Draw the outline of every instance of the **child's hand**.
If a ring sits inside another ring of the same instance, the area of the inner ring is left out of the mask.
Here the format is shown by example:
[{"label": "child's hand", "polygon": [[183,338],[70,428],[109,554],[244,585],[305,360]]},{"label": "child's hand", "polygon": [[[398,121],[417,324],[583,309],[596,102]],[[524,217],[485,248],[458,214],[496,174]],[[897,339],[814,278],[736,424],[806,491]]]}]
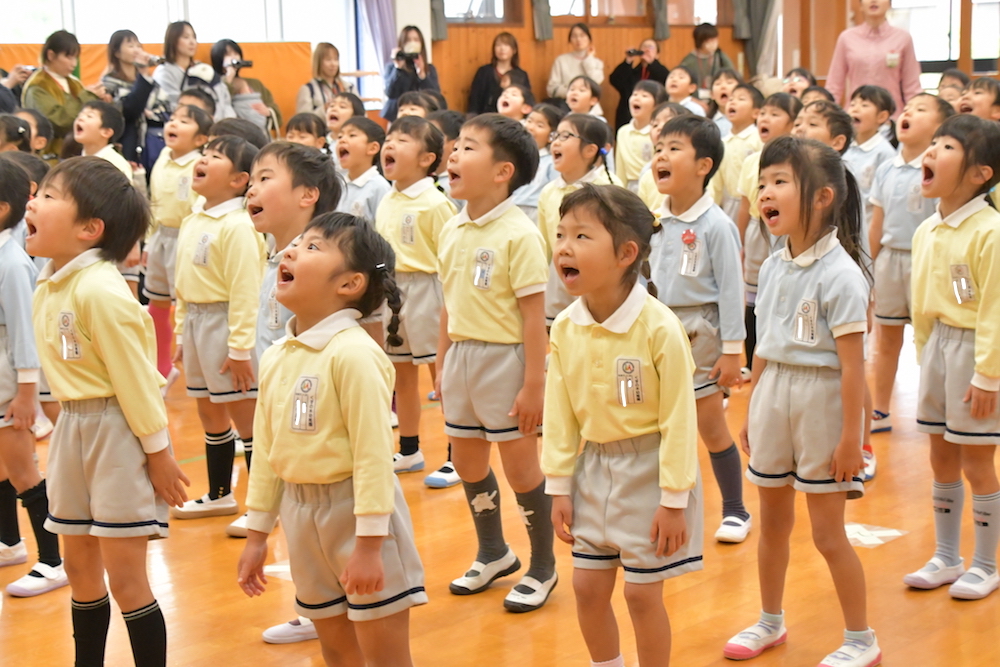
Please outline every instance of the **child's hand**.
[{"label": "child's hand", "polygon": [[835,451],[831,464],[830,473],[835,482],[849,482],[859,475],[864,464],[863,460],[862,449],[856,438],[848,440],[842,439]]},{"label": "child's hand", "polygon": [[181,507],[188,498],[184,489],[185,486],[190,486],[190,481],[180,468],[169,449],[167,448],[152,454],[147,454],[147,472],[155,492],[170,506]]},{"label": "child's hand", "polygon": [[384,571],[381,553],[381,549],[384,538],[379,536],[357,536],[356,545],[340,578],[345,591],[349,595],[370,595],[382,590],[384,586]]},{"label": "child's hand", "polygon": [[106,91],[105,86],[101,83],[95,83],[85,87],[85,89],[100,98],[104,98],[106,95]]},{"label": "child's hand", "polygon": [[552,496],[552,502],[551,519],[556,536],[562,541],[568,544],[574,544],[574,539],[567,529],[572,527],[573,523],[573,511],[572,502],[570,496]]},{"label": "child's hand", "polygon": [[974,386],[970,385],[963,401],[970,404],[970,408],[971,416],[975,419],[984,419],[995,415],[997,408],[997,392],[986,391]]},{"label": "child's hand", "polygon": [[709,379],[713,379],[718,376],[718,385],[722,387],[731,388],[733,387],[738,388],[742,386],[743,382],[740,365],[740,356],[737,354],[723,354],[716,363],[709,375]]},{"label": "child's hand", "polygon": [[252,530],[248,530],[248,536],[246,544],[238,563],[238,584],[247,596],[252,597],[260,595],[264,592],[267,581],[263,568],[268,553],[267,534]]},{"label": "child's hand", "polygon": [[182,344],[178,343],[176,345],[174,353],[172,359],[172,364],[175,366],[181,366],[183,363],[183,351]]},{"label": "child's hand", "polygon": [[518,416],[518,430],[525,435],[531,435],[537,433],[537,427],[542,421],[544,397],[544,385],[535,385],[526,383],[518,393],[513,406],[507,416]]},{"label": "child's hand", "polygon": [[36,383],[19,383],[17,393],[11,401],[7,410],[3,417],[4,421],[13,421],[14,430],[28,430],[34,425],[36,412],[35,400],[36,396]]},{"label": "child's hand", "polygon": [[748,436],[748,422],[745,421],[739,433],[740,447],[744,454],[748,456],[751,454]]},{"label": "child's hand", "polygon": [[688,539],[686,532],[686,523],[683,509],[675,509],[658,506],[653,521],[650,534],[650,542],[656,544],[656,557],[668,557],[672,555],[686,543]]},{"label": "child's hand", "polygon": [[224,375],[228,370],[231,374],[232,383],[235,391],[244,392],[251,391],[254,380],[254,375],[251,360],[235,360],[228,357],[219,372]]},{"label": "child's hand", "polygon": [[124,263],[127,268],[132,268],[139,264],[142,258],[140,250],[140,244],[137,242],[127,256]]}]

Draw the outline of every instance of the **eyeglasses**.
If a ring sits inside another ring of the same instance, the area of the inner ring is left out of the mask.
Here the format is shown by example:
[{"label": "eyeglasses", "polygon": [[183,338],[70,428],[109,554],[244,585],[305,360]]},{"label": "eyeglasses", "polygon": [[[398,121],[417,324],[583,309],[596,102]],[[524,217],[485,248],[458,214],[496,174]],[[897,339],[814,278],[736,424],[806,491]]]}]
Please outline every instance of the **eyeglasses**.
[{"label": "eyeglasses", "polygon": [[557,141],[564,142],[572,138],[576,138],[582,141],[586,141],[580,135],[567,131],[561,132],[554,132],[550,135],[551,141]]}]

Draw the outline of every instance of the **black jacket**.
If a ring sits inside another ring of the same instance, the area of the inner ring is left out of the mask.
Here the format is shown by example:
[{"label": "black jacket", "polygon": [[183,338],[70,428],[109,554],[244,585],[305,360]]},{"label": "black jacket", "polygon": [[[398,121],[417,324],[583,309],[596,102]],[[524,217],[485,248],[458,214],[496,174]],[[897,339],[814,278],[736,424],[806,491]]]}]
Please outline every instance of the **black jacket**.
[{"label": "black jacket", "polygon": [[[670,71],[656,59],[647,66],[643,60],[636,67],[632,67],[626,60],[616,67],[610,76],[609,80],[612,85],[620,94],[620,99],[615,115],[615,130],[630,122],[631,116],[628,105],[628,100],[636,83],[644,79],[650,79],[664,84]],[[647,76],[643,78],[643,70],[648,68]]]},{"label": "black jacket", "polygon": [[[502,91],[499,78],[492,63],[479,68],[474,77],[470,90],[467,112],[475,115],[497,111],[497,103]],[[520,84],[530,89],[528,74],[519,68],[514,68],[508,74],[512,84]]]}]

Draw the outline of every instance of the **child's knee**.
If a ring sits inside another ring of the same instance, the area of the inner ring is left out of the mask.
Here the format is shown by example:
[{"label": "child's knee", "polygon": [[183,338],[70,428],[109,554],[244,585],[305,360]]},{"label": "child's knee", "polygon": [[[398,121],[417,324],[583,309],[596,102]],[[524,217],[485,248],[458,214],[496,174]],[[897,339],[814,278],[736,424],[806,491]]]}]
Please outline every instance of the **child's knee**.
[{"label": "child's knee", "polygon": [[642,614],[660,610],[664,608],[662,597],[662,584],[638,584],[626,582],[624,588],[624,596],[631,614]]},{"label": "child's knee", "polygon": [[845,549],[851,550],[850,544],[842,527],[838,530],[832,529],[829,525],[825,524],[818,525],[814,524],[812,532],[812,538],[815,546],[821,555],[828,560],[836,555]]}]

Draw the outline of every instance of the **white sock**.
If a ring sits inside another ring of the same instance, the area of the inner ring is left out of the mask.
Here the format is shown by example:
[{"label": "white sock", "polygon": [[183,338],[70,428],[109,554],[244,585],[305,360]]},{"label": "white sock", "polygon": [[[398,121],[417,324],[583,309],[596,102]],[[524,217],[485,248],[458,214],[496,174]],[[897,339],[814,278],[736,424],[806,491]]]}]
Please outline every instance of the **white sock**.
[{"label": "white sock", "polygon": [[769,630],[772,634],[777,632],[783,625],[783,613],[776,615],[761,611],[759,625]]},{"label": "white sock", "polygon": [[845,630],[844,635],[846,641],[851,640],[863,642],[868,646],[871,646],[875,638],[875,632],[870,628],[865,631],[853,631]]},{"label": "white sock", "polygon": [[591,661],[591,667],[625,667],[625,663],[622,655],[620,655],[613,659],[608,661],[598,662]]}]

